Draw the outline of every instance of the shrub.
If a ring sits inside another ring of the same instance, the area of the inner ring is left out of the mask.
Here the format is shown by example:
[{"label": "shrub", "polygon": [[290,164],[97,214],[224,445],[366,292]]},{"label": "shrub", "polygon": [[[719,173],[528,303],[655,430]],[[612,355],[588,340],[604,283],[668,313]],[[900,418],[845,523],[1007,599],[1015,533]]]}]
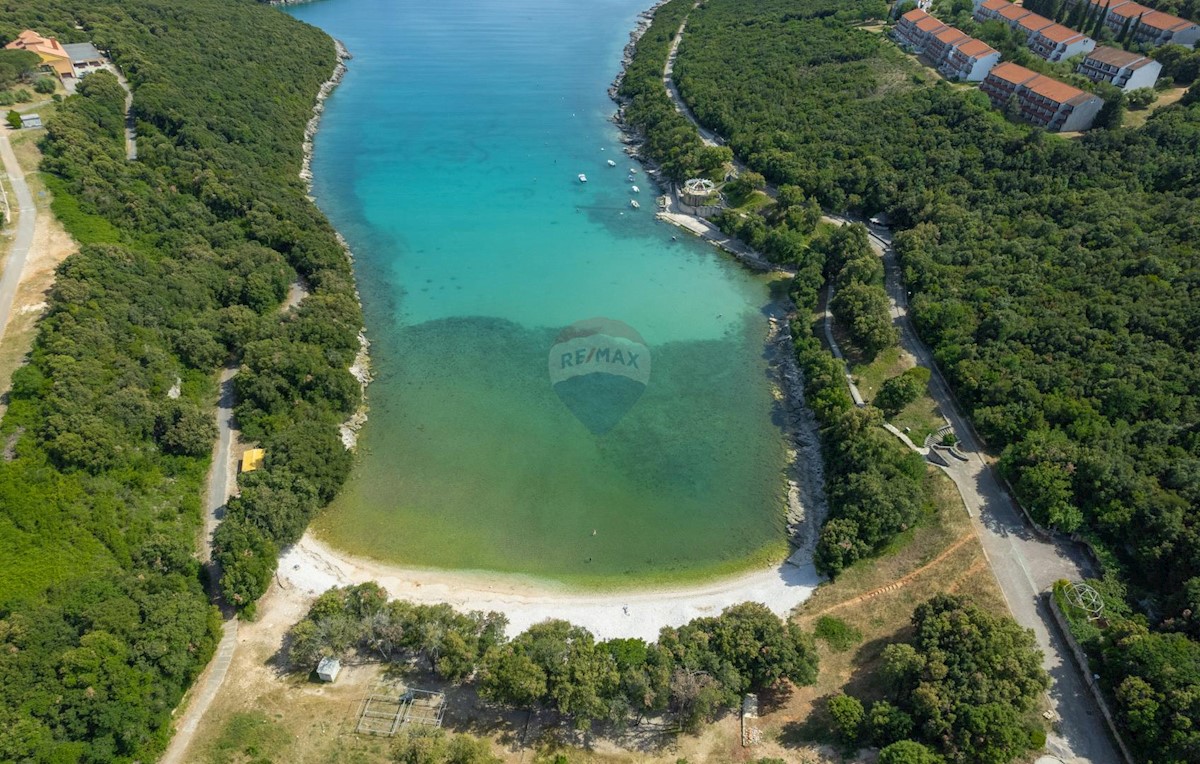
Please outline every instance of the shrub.
[{"label": "shrub", "polygon": [[830,697],[827,701],[827,708],[835,724],[839,738],[848,746],[857,743],[861,733],[865,715],[864,707],[860,701],[854,697],[839,693]]},{"label": "shrub", "polygon": [[864,636],[860,631],[841,620],[830,616],[822,616],[816,621],[814,635],[825,642],[836,652],[844,652],[860,642]]}]

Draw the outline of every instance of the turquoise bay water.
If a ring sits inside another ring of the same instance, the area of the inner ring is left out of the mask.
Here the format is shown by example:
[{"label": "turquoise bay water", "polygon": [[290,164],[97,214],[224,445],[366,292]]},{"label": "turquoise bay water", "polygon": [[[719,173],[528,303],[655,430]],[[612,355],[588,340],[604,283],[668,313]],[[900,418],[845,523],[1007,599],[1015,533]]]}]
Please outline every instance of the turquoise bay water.
[{"label": "turquoise bay water", "polygon": [[[322,538],[354,552],[415,566],[499,570],[592,585],[695,576],[733,569],[784,551],[784,446],[763,354],[769,286],[710,249],[653,218],[655,187],[621,151],[606,90],[619,67],[621,50],[647,0],[324,0],[288,11],[342,39],[354,56],[348,75],[329,101],[314,148],[315,196],[352,246],[373,351],[369,423],[361,434],[358,463],[345,491],[315,524]],[[598,316],[625,322],[644,338],[654,364],[644,394],[609,432],[596,436],[558,399],[548,374],[548,354],[564,326]],[[636,167],[639,195],[626,177]]]}]

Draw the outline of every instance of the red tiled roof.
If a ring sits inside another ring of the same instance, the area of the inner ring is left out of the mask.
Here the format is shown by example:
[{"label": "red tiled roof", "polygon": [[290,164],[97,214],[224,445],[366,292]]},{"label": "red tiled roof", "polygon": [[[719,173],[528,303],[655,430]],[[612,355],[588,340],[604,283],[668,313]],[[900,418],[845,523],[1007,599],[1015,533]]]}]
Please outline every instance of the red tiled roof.
[{"label": "red tiled roof", "polygon": [[1158,11],[1152,11],[1142,16],[1140,21],[1141,25],[1149,27],[1153,29],[1164,31],[1177,31],[1194,26],[1193,22],[1168,14]]},{"label": "red tiled roof", "polygon": [[929,17],[916,23],[917,28],[924,32],[931,33],[945,28],[944,24],[933,17]]},{"label": "red tiled roof", "polygon": [[1017,19],[1017,25],[1032,33],[1039,31],[1054,24],[1051,20],[1034,13],[1030,13]]},{"label": "red tiled roof", "polygon": [[1008,0],[985,0],[980,7],[994,12],[1003,10],[1006,7],[1014,5]]},{"label": "red tiled roof", "polygon": [[957,46],[957,50],[962,54],[973,59],[977,59],[982,58],[997,52],[997,51],[987,44],[980,40],[970,37],[967,41]]},{"label": "red tiled roof", "polygon": [[1105,46],[1099,46],[1086,55],[1088,59],[1120,68],[1125,67],[1146,59],[1143,55]]},{"label": "red tiled roof", "polygon": [[1110,8],[1110,14],[1122,19],[1133,17],[1135,18],[1140,15],[1151,13],[1152,9],[1138,3],[1130,1]]},{"label": "red tiled roof", "polygon": [[921,20],[929,17],[929,15],[924,11],[920,9],[914,9],[901,16],[901,19],[907,20],[911,23],[915,23]]},{"label": "red tiled roof", "polygon": [[1010,21],[1016,21],[1026,16],[1035,15],[1021,7],[1007,2],[1007,7],[999,10],[998,15],[1001,17]]},{"label": "red tiled roof", "polygon": [[948,45],[952,45],[963,40],[970,39],[964,32],[953,27],[948,27],[934,36],[940,41]]},{"label": "red tiled roof", "polygon": [[1026,68],[1011,62],[1003,62],[992,68],[988,76],[989,78],[994,77],[1005,81],[1013,85],[1019,85],[1028,81],[1038,76],[1036,73]]},{"label": "red tiled roof", "polygon": [[1033,79],[1023,84],[1025,87],[1035,93],[1057,103],[1065,103],[1081,95],[1086,95],[1083,91],[1054,79],[1042,75],[1038,75]]},{"label": "red tiled roof", "polygon": [[1060,24],[1052,24],[1038,32],[1039,35],[1055,43],[1068,43],[1073,42],[1084,37],[1082,34]]}]

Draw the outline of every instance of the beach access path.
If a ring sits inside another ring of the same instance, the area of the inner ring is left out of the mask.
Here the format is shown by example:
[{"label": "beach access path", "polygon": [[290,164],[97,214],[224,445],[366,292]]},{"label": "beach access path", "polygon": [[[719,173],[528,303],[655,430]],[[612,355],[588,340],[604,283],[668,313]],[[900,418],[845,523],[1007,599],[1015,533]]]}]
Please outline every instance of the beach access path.
[{"label": "beach access path", "polygon": [[[928,347],[920,340],[908,314],[907,292],[888,231],[869,226],[871,246],[884,261],[887,289],[895,324],[899,327],[901,347],[933,372],[928,390],[959,436],[959,450],[967,454],[967,461],[952,460],[950,466],[942,468],[958,487],[992,570],[1017,623],[1032,630],[1043,653],[1043,665],[1054,681],[1048,695],[1056,722],[1048,737],[1047,750],[1069,763],[1117,764],[1120,760],[1101,715],[1041,595],[1060,579],[1077,580],[1093,572],[1084,548],[1064,538],[1040,538],[1028,524],[985,457],[980,441],[940,372]],[[721,138],[701,125],[681,97],[670,76],[687,23],[686,17],[678,30],[664,69],[664,82],[677,110],[695,125],[705,143],[718,146]],[[855,222],[845,216],[826,214],[825,220],[843,225]],[[748,169],[737,157],[733,162],[740,172]],[[773,198],[778,190],[769,184],[766,191]]]},{"label": "beach access path", "polygon": [[13,191],[13,197],[8,200],[10,212],[15,201],[16,227],[8,256],[3,265],[3,273],[0,277],[0,340],[9,321],[14,300],[33,243],[37,217],[33,196],[25,179],[25,175],[12,148],[8,128],[0,128],[0,159]]}]

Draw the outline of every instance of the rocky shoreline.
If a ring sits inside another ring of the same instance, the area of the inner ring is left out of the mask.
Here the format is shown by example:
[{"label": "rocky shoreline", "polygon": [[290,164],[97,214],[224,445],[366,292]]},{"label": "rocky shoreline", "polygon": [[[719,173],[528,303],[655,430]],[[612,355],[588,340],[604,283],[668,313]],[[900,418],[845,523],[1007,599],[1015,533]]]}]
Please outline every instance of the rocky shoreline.
[{"label": "rocky shoreline", "polygon": [[[312,116],[306,126],[302,146],[302,162],[299,176],[306,185],[309,200],[315,202],[312,192],[312,164],[314,140],[324,111],[326,101],[336,87],[340,84],[348,69],[346,63],[352,56],[342,42],[335,39],[336,55],[336,65],[329,79],[323,83],[317,94]],[[359,383],[362,394],[362,401],[357,409],[339,428],[342,441],[347,450],[352,450],[356,447],[358,433],[368,419],[367,388],[372,378],[370,368],[369,344],[364,326],[358,334],[359,349],[349,371]],[[354,260],[353,252],[341,233],[337,232],[335,236],[350,262]],[[272,5],[294,5],[308,0],[272,0]],[[355,288],[355,296],[361,306],[361,296]]]},{"label": "rocky shoreline", "polygon": [[[773,304],[766,344],[768,360],[773,373],[772,383],[784,425],[787,448],[787,531],[797,554],[811,556],[821,527],[827,514],[827,503],[824,488],[824,469],[816,420],[805,399],[803,374],[795,359],[790,323],[795,307],[790,301],[783,300]],[[620,97],[619,89],[633,58],[637,43],[649,28],[656,11],[669,0],[660,0],[639,15],[638,21],[623,52],[621,69],[608,91],[618,108],[612,119],[620,131],[626,154],[643,165],[648,175],[661,187],[661,168],[642,151],[645,136],[625,119],[624,112],[627,102]],[[756,253],[750,258],[714,242],[746,267],[757,272],[764,271],[786,273]]]}]

